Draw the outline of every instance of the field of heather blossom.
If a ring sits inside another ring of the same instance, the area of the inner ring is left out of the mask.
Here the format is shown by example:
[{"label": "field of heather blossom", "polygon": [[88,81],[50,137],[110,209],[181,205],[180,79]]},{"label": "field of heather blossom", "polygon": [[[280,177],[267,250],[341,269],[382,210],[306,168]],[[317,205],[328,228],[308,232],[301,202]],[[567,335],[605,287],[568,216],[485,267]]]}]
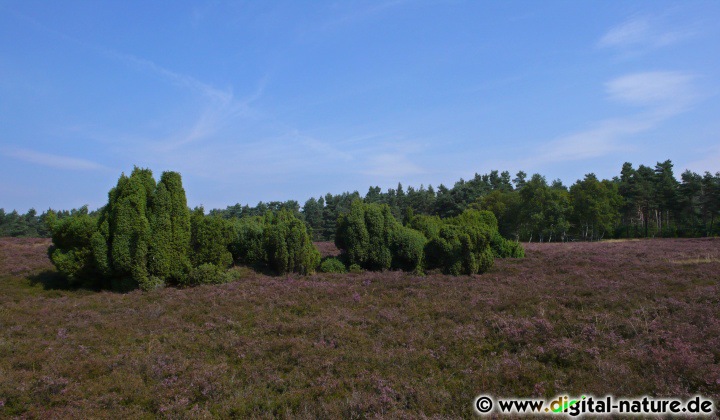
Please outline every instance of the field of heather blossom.
[{"label": "field of heather blossom", "polygon": [[[499,261],[484,275],[453,277],[430,273],[423,277],[399,272],[270,277],[247,271],[241,280],[225,285],[121,294],[67,289],[46,258],[47,239],[0,239],[0,417],[66,418],[71,417],[218,417],[263,418],[472,417],[475,395],[552,397],[560,393],[629,396],[643,395],[685,397],[698,394],[720,400],[720,239],[667,239],[581,243],[526,244],[527,259]],[[319,244],[325,256],[337,252],[331,244]]]}]

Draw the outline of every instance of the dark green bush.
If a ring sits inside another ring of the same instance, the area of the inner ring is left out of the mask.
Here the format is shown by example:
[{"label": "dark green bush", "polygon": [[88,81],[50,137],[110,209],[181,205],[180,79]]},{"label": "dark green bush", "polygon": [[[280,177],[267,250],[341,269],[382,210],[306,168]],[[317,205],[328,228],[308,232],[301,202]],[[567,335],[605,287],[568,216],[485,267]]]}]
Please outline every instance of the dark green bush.
[{"label": "dark green bush", "polygon": [[191,266],[190,255],[191,231],[190,212],[188,208],[180,174],[168,171],[163,173],[150,203],[150,211],[149,218],[152,235],[150,240],[148,268],[151,274],[161,278],[167,278],[176,282],[187,274]]},{"label": "dark green bush", "polygon": [[422,272],[422,267],[424,256],[424,248],[427,241],[426,237],[420,232],[416,230],[398,225],[392,232],[391,236],[390,247],[392,254],[392,267],[406,271]]},{"label": "dark green bush", "polygon": [[339,259],[335,258],[327,258],[320,264],[319,271],[325,273],[346,273],[347,271],[345,266]]},{"label": "dark green bush", "polygon": [[498,232],[494,232],[490,240],[491,248],[494,256],[498,258],[524,258],[525,256],[524,248],[517,242],[508,240],[502,237]]},{"label": "dark green bush", "polygon": [[229,267],[232,263],[232,255],[228,248],[233,239],[233,227],[229,221],[220,217],[214,216],[206,216],[202,207],[199,207],[193,210],[191,217],[191,259],[193,266],[199,266],[203,264],[212,264],[224,268]]},{"label": "dark green bush", "polygon": [[371,270],[386,270],[392,267],[417,271],[422,261],[419,242],[424,240],[421,234],[403,226],[395,219],[387,205],[375,204],[366,204],[359,200],[355,200],[351,205],[349,212],[340,216],[337,226],[336,246],[344,251],[344,256],[350,264],[356,264],[363,268]]},{"label": "dark green bush", "polygon": [[[430,232],[437,231],[436,235],[430,238],[425,248],[425,255],[426,267],[430,269],[440,268],[444,273],[455,275],[482,273],[488,270],[493,264],[492,253],[490,246],[490,239],[497,230],[492,227],[494,216],[489,212],[473,210],[467,210],[459,216],[443,220],[437,219],[420,219],[421,226],[431,226],[433,230],[426,230]],[[439,229],[435,231],[435,226],[441,222]],[[418,224],[417,216],[413,222]]]},{"label": "dark green bush", "polygon": [[274,214],[269,212],[265,217],[264,240],[264,246],[268,267],[279,274],[294,272],[302,274],[313,274],[320,262],[320,254],[313,244],[305,224],[291,212],[287,210],[282,210]]},{"label": "dark green bush", "polygon": [[144,281],[139,283],[139,288],[144,291],[150,291],[161,288],[165,287],[166,284],[164,279],[153,275],[151,275]]},{"label": "dark green bush", "polygon": [[204,263],[197,267],[191,269],[187,277],[183,280],[181,284],[187,286],[193,286],[205,284],[219,284],[226,283],[232,280],[232,276],[226,270],[211,263]]},{"label": "dark green bush", "polygon": [[235,261],[239,263],[251,266],[258,267],[266,265],[266,260],[264,244],[264,222],[262,217],[257,216],[253,217],[245,217],[240,219],[236,219],[234,223],[234,236],[233,240],[230,244],[230,250]]},{"label": "dark green bush", "polygon": [[59,273],[67,277],[69,284],[73,286],[96,287],[96,277],[100,274],[94,259],[91,247],[93,238],[97,231],[97,219],[88,215],[86,209],[61,219],[57,219],[54,214],[50,212],[46,221],[52,234],[53,244],[48,251],[49,256]]},{"label": "dark green bush", "polygon": [[305,224],[288,210],[268,214],[263,218],[251,218],[233,222],[218,216],[206,216],[202,207],[189,211],[180,175],[174,172],[164,172],[157,184],[150,170],[135,167],[130,176],[121,175],[116,186],[108,193],[108,203],[99,212],[97,217],[88,216],[86,207],[60,220],[52,211],[45,218],[53,239],[49,255],[59,272],[67,277],[70,284],[124,291],[140,287],[145,290],[161,287],[167,283],[188,285],[224,281],[211,270],[210,265],[222,270],[232,265],[233,260],[253,266],[264,266],[279,273],[296,272],[309,275],[316,270],[321,257],[311,241]]}]

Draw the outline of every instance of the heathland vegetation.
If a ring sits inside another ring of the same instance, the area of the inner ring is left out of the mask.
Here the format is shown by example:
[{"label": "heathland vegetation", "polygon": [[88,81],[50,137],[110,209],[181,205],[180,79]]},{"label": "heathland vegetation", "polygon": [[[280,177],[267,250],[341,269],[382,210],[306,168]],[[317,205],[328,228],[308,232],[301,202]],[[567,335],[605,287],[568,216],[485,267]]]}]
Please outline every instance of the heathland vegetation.
[{"label": "heathland vegetation", "polygon": [[[699,177],[699,190],[664,177],[661,164],[654,170],[624,168],[625,180],[598,180],[591,174],[567,189],[557,182],[548,185],[540,175],[511,182],[507,173],[481,176],[441,193],[413,189],[341,195],[336,205],[318,201],[301,209],[290,202],[207,212],[188,208],[180,174],[165,171],[157,182],[149,170],[136,168],[109,192],[107,205],[92,213],[86,208],[22,218],[39,236],[43,230],[53,238],[0,238],[0,417],[72,418],[76,417],[367,418],[472,417],[472,401],[479,394],[547,398],[561,394],[720,398],[720,314],[718,276],[720,245],[717,238],[596,241],[613,236],[716,235],[717,176]],[[420,191],[429,198],[430,207],[416,206]],[[694,190],[689,212],[683,198]],[[129,293],[96,292],[92,289],[112,289]],[[329,235],[334,241],[310,242]]]},{"label": "heathland vegetation", "polygon": [[344,271],[347,265],[354,269],[381,270],[397,269],[419,273],[427,269],[438,269],[453,275],[482,273],[491,267],[495,257],[521,257],[525,254],[520,246],[500,237],[494,213],[469,208],[457,217],[443,218],[408,214],[408,223],[404,225],[396,220],[388,205],[353,201],[348,212],[338,217],[335,242],[343,254],[322,265],[319,252],[312,243],[308,227],[295,212],[282,208],[257,216],[229,218],[213,214],[206,215],[203,208],[189,209],[179,173],[165,171],[157,183],[150,170],[135,168],[129,176],[122,175],[108,195],[108,203],[93,215],[82,209],[60,217],[50,211],[43,217],[54,242],[48,253],[58,272],[65,276],[71,285],[97,289],[125,291],[137,288],[150,290],[167,285],[187,286],[232,281],[238,270],[228,270],[232,265],[239,264],[275,274],[297,273],[312,274],[317,270]]},{"label": "heathland vegetation", "polygon": [[[474,398],[479,394],[549,399],[557,395],[640,396],[687,398],[697,394],[720,401],[720,285],[720,240],[713,238],[526,244],[526,259],[498,259],[494,267],[482,275],[450,277],[439,273],[417,274],[399,271],[270,276],[245,269],[234,283],[121,294],[66,289],[47,257],[48,239],[0,237],[0,417],[55,418],[472,418]],[[322,243],[323,255],[338,254],[331,243]]]}]

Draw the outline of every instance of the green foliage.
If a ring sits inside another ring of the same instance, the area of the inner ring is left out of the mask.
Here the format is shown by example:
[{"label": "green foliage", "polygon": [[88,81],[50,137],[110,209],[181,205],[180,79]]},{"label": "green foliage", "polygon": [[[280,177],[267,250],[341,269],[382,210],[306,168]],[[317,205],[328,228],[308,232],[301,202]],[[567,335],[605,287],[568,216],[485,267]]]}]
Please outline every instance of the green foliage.
[{"label": "green foliage", "polygon": [[233,225],[234,231],[234,236],[230,246],[230,250],[234,260],[239,263],[252,266],[259,267],[266,264],[264,241],[264,218],[257,216],[234,219]]},{"label": "green foliage", "polygon": [[268,268],[280,274],[291,272],[306,274],[314,273],[320,261],[320,254],[314,246],[304,223],[291,212],[282,210],[275,214],[269,213],[265,217],[265,225],[263,236]]},{"label": "green foliage", "polygon": [[233,240],[233,225],[227,220],[217,216],[205,216],[203,207],[198,207],[191,213],[191,263],[196,267],[205,264],[213,264],[219,267],[228,268],[232,263],[233,258],[228,248]]},{"label": "green foliage", "polygon": [[390,245],[390,249],[393,257],[392,262],[392,267],[406,271],[422,272],[422,267],[424,256],[424,249],[427,239],[421,232],[407,227],[399,226],[394,229],[391,234]]},{"label": "green foliage", "polygon": [[159,183],[153,201],[152,199],[150,216],[152,235],[149,266],[151,272],[155,275],[177,281],[187,274],[191,266],[190,257],[191,231],[190,216],[185,193],[183,188],[180,174],[175,172],[164,172]]},{"label": "green foliage", "polygon": [[351,204],[349,212],[340,216],[338,220],[338,229],[335,242],[337,247],[345,251],[349,264],[357,264],[365,269],[374,270],[390,269],[393,261],[393,255],[390,248],[393,231],[402,227],[393,216],[388,205],[370,204],[364,204],[361,200],[356,200]]},{"label": "green foliage", "polygon": [[619,206],[621,199],[616,185],[605,181],[599,181],[593,173],[586,175],[583,181],[579,180],[570,187],[570,197],[572,202],[571,221],[579,228],[581,237],[586,240],[598,240],[603,238],[607,232],[612,232],[613,228],[619,219]]},{"label": "green foliage", "polygon": [[551,241],[557,239],[564,240],[570,227],[568,219],[571,207],[570,197],[568,191],[562,187],[548,186],[545,178],[535,173],[519,192],[521,204],[520,215],[521,224],[519,228],[520,234],[529,240],[536,238],[541,241]]},{"label": "green foliage", "polygon": [[363,269],[357,264],[351,264],[348,269],[349,272],[355,274],[359,274],[363,272]]},{"label": "green foliage", "polygon": [[346,273],[347,271],[345,266],[339,259],[335,258],[327,258],[322,261],[319,268],[319,271],[325,273]]},{"label": "green foliage", "polygon": [[336,245],[345,252],[348,262],[370,270],[379,270],[393,268],[417,272],[421,272],[424,266],[430,269],[438,268],[447,273],[458,275],[465,274],[482,273],[491,267],[493,262],[490,246],[490,239],[493,233],[497,233],[497,222],[492,212],[469,209],[455,217],[444,219],[434,216],[414,215],[408,222],[408,226],[403,226],[395,220],[387,205],[375,204],[367,204],[357,201],[352,204],[349,212],[341,216],[338,222],[338,233],[336,237]]},{"label": "green foliage", "polygon": [[498,227],[498,223],[496,217],[492,212],[485,210],[468,209],[450,221],[450,222],[457,225],[474,226],[484,225],[492,230],[497,231]]},{"label": "green foliage", "polygon": [[166,285],[165,281],[163,278],[152,275],[145,280],[139,283],[139,288],[144,291],[150,291],[162,288]]},{"label": "green foliage", "polygon": [[[60,219],[51,211],[45,219],[52,233],[53,243],[51,257],[60,272],[66,275],[71,281],[82,277],[81,284],[88,287],[110,288],[123,291],[139,287],[148,290],[160,287],[167,282],[177,283],[186,276],[190,268],[190,243],[191,237],[190,216],[180,175],[173,172],[164,172],[157,185],[150,170],[135,167],[130,176],[121,175],[116,186],[108,193],[108,203],[99,212],[97,217],[87,215],[87,208]],[[209,243],[211,239],[203,237]]]},{"label": "green foliage", "polygon": [[490,247],[490,239],[497,230],[493,228],[494,217],[491,212],[469,209],[456,217],[443,220],[437,235],[430,238],[425,248],[426,267],[430,269],[440,268],[444,273],[453,275],[483,273],[493,266],[493,253]]},{"label": "green foliage", "polygon": [[180,284],[186,286],[193,286],[205,284],[220,284],[232,281],[233,275],[226,270],[214,264],[208,263],[204,263],[190,270],[189,274],[182,280]]},{"label": "green foliage", "polygon": [[296,202],[280,203],[276,213],[269,212],[263,217],[254,217],[230,221],[222,213],[206,216],[202,207],[189,212],[180,174],[165,171],[157,185],[150,170],[136,167],[130,176],[122,175],[117,184],[108,194],[108,204],[102,208],[97,217],[89,216],[86,208],[62,220],[51,211],[45,219],[53,234],[54,247],[51,251],[51,258],[60,271],[74,282],[97,287],[127,290],[139,287],[144,290],[151,290],[169,284],[191,285],[227,281],[223,270],[233,264],[233,259],[246,264],[267,267],[279,273],[295,272],[309,274],[314,272],[320,260],[319,253],[312,244],[306,225],[299,217],[299,207]]},{"label": "green foliage", "polygon": [[99,274],[93,256],[91,248],[92,239],[96,233],[97,225],[97,219],[84,212],[78,212],[63,219],[56,219],[52,214],[48,219],[48,224],[52,234],[53,244],[48,251],[51,260],[59,272],[67,277],[70,284],[76,286],[95,287],[94,278]]},{"label": "green foliage", "polygon": [[335,243],[338,248],[345,251],[349,263],[361,265],[368,260],[370,236],[366,227],[365,220],[365,205],[358,200],[352,202],[349,212],[340,216],[338,219],[337,233],[335,237]]},{"label": "green foliage", "polygon": [[493,233],[490,239],[490,246],[494,256],[498,258],[525,258],[525,253],[524,249],[520,243],[503,238],[498,231]]},{"label": "green foliage", "polygon": [[409,224],[410,227],[420,232],[427,238],[433,238],[438,237],[440,230],[443,225],[443,221],[437,216],[415,215],[411,220]]},{"label": "green foliage", "polygon": [[155,183],[150,170],[135,167],[130,177],[121,176],[116,188],[110,192],[109,204],[106,208],[108,213],[106,217],[109,222],[109,257],[114,277],[125,280],[120,288],[124,288],[128,286],[125,281],[137,284],[147,281],[148,273],[148,252],[151,236],[150,223],[148,219],[148,206],[154,192]]}]

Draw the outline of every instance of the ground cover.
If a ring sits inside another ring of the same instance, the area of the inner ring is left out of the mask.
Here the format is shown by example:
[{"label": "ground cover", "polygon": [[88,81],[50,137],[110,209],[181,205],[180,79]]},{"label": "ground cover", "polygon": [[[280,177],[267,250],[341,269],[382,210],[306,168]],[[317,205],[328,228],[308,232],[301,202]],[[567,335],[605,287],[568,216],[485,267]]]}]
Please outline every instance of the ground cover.
[{"label": "ground cover", "polygon": [[[48,240],[0,238],[0,417],[251,417],[471,417],[473,398],[480,393],[498,396],[551,397],[560,393],[629,396],[645,395],[683,397],[698,394],[720,400],[720,239],[674,239],[580,243],[526,244],[527,258],[498,260],[488,273],[473,276],[415,275],[401,272],[298,275],[271,277],[244,270],[243,279],[229,284],[126,294],[67,289],[47,259]],[[324,256],[337,252],[331,244],[318,244]]]}]

